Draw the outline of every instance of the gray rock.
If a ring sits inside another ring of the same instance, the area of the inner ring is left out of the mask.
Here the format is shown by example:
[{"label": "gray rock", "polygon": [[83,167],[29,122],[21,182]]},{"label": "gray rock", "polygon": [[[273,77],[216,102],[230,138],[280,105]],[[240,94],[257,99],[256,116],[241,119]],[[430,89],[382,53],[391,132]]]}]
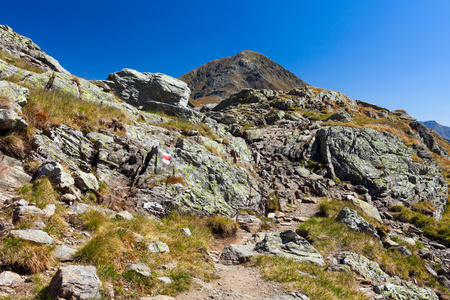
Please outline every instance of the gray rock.
[{"label": "gray rock", "polygon": [[16,223],[23,219],[24,217],[29,216],[44,216],[45,212],[37,207],[35,206],[20,206],[13,210],[13,223]]},{"label": "gray rock", "polygon": [[60,260],[62,262],[72,261],[75,259],[75,255],[77,251],[77,250],[71,248],[65,245],[62,245],[56,249],[54,254],[55,258]]},{"label": "gray rock", "polygon": [[324,259],[320,253],[310,245],[308,241],[291,230],[285,230],[287,231],[270,233],[266,234],[263,240],[255,245],[255,251],[262,253],[267,253],[273,255],[280,256],[302,262],[310,262],[321,266],[325,265]]},{"label": "gray rock", "polygon": [[0,130],[20,130],[25,129],[28,125],[28,124],[15,110],[11,109],[0,109]]},{"label": "gray rock", "polygon": [[402,110],[395,110],[391,112],[393,113],[392,114],[396,115],[397,116],[401,118],[399,119],[408,120],[415,120],[414,118],[409,115],[406,111]]},{"label": "gray rock", "polygon": [[53,239],[45,232],[41,230],[37,230],[28,229],[24,230],[11,230],[10,235],[16,238],[17,238],[42,244],[51,245],[53,244]]},{"label": "gray rock", "polygon": [[153,242],[148,245],[148,251],[152,253],[169,253],[170,251],[168,245],[165,243],[159,241],[157,242]]},{"label": "gray rock", "polygon": [[379,285],[374,288],[374,291],[381,295],[373,297],[376,299],[385,299],[402,300],[406,299],[423,300],[437,300],[440,298],[432,290],[426,287],[418,287],[412,284],[400,285],[388,283]]},{"label": "gray rock", "polygon": [[249,261],[251,257],[257,256],[262,254],[254,251],[255,245],[250,244],[244,245],[230,244],[224,248],[220,256],[220,261],[224,264],[228,265],[232,265],[241,264]]},{"label": "gray rock", "polygon": [[130,220],[134,219],[133,215],[129,212],[124,210],[125,211],[122,211],[116,214],[116,218],[120,218],[128,220]]},{"label": "gray rock", "polygon": [[351,272],[351,268],[347,265],[341,264],[332,264],[326,268],[326,271],[339,272],[343,272],[347,273]]},{"label": "gray rock", "polygon": [[56,208],[55,204],[47,204],[49,205],[45,205],[47,206],[42,210],[46,217],[50,217],[55,214]]},{"label": "gray rock", "polygon": [[182,81],[161,73],[143,73],[130,69],[123,69],[123,70],[115,73],[109,74],[107,81],[108,86],[123,99],[134,106],[141,106],[146,107],[147,101],[155,101],[178,105],[186,108],[190,95],[190,91],[186,83]]},{"label": "gray rock", "polygon": [[62,188],[68,188],[74,185],[74,179],[68,174],[64,170],[60,164],[56,162],[48,162],[43,164],[38,168],[37,172],[33,177],[33,181],[41,178],[46,177],[54,184],[59,186]]},{"label": "gray rock", "polygon": [[96,273],[97,269],[93,266],[85,266],[71,265],[69,266],[60,268],[53,278],[48,288],[50,294],[54,297],[58,297],[64,299],[82,300],[95,299],[100,297],[99,290],[101,283]]},{"label": "gray rock", "polygon": [[0,50],[21,59],[26,61],[32,65],[45,70],[60,72],[66,74],[71,74],[61,66],[58,61],[41,50],[39,46],[35,44],[32,40],[13,31],[12,28],[6,25],[0,25]]},{"label": "gray rock", "polygon": [[5,271],[0,273],[0,290],[5,291],[5,288],[12,288],[17,287],[20,283],[24,282],[23,281],[22,277],[18,274],[10,271]]},{"label": "gray rock", "polygon": [[260,219],[253,215],[240,214],[236,216],[236,221],[240,226],[241,228],[253,234],[258,233],[256,232],[260,231],[262,225],[262,221]]},{"label": "gray rock", "polygon": [[328,118],[327,117],[326,121],[341,122],[346,123],[353,122],[353,120],[350,114],[344,111],[340,111],[332,115]]},{"label": "gray rock", "polygon": [[380,239],[377,232],[375,228],[362,217],[355,211],[346,207],[344,207],[339,213],[335,220],[343,223],[349,227],[351,229],[355,231],[368,233],[372,235],[378,239]]},{"label": "gray rock", "polygon": [[350,196],[346,199],[351,198],[348,200],[351,200],[354,204],[358,206],[369,216],[373,218],[379,222],[382,223],[382,219],[379,212],[377,208],[372,205],[353,196]]},{"label": "gray rock", "polygon": [[289,294],[285,295],[277,296],[269,298],[262,298],[262,300],[310,300],[309,297],[298,292],[290,292]]},{"label": "gray rock", "polygon": [[180,231],[186,236],[191,237],[192,235],[192,234],[189,228],[180,228]]},{"label": "gray rock", "polygon": [[398,252],[403,256],[412,256],[412,252],[405,246],[400,246],[393,248],[393,249]]},{"label": "gray rock", "polygon": [[146,277],[150,277],[151,273],[151,271],[149,267],[144,263],[140,262],[134,262],[130,264],[129,263],[126,267],[126,270],[135,272],[142,275]]},{"label": "gray rock", "polygon": [[[428,128],[423,124],[417,121],[414,121],[409,123],[410,127],[415,130],[416,130],[423,142],[427,147],[429,150],[439,154],[439,155],[446,156],[448,159],[448,154],[437,142],[434,136]],[[429,156],[427,155],[425,154],[425,156]]]},{"label": "gray rock", "polygon": [[97,179],[94,174],[80,171],[79,171],[75,173],[75,184],[80,190],[85,191],[90,190],[94,190],[94,191],[99,189],[99,185]]},{"label": "gray rock", "polygon": [[342,251],[337,256],[338,263],[349,266],[352,271],[362,276],[366,279],[374,282],[381,283],[385,282],[392,283],[399,283],[399,281],[393,279],[381,269],[378,263],[374,262],[363,256],[358,254],[347,251]]},{"label": "gray rock", "polygon": [[160,277],[156,278],[157,280],[165,284],[171,284],[172,282],[172,280],[168,277]]}]

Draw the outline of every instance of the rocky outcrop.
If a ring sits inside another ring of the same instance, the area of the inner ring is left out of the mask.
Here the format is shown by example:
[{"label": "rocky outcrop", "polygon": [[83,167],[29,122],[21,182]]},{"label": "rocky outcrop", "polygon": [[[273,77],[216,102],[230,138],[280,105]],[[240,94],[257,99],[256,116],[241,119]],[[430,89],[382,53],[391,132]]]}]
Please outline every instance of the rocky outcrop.
[{"label": "rocky outcrop", "polygon": [[348,251],[340,252],[337,257],[339,263],[350,267],[352,271],[362,276],[366,279],[374,283],[374,290],[378,295],[373,298],[376,299],[394,299],[398,300],[405,299],[430,300],[437,300],[438,296],[430,289],[425,287],[419,287],[411,282],[402,280],[397,277],[392,277],[387,274],[380,268],[379,264],[370,260],[363,256]]},{"label": "rocky outcrop", "polygon": [[435,218],[440,219],[447,203],[447,185],[442,176],[440,166],[434,161],[430,159],[425,163],[414,162],[411,157],[417,153],[404,144],[401,139],[388,132],[380,132],[370,128],[355,129],[350,127],[337,126],[320,128],[317,132],[317,137],[320,160],[329,165],[331,176],[336,176],[343,180],[349,180],[354,184],[362,184],[370,191],[378,208],[386,209],[394,204],[410,204],[429,199],[436,209]]},{"label": "rocky outcrop", "polygon": [[36,67],[49,71],[55,71],[66,74],[71,74],[61,66],[58,61],[41,50],[39,46],[35,44],[32,40],[17,33],[10,27],[6,25],[0,25],[0,50],[4,52],[27,62]]},{"label": "rocky outcrop", "polygon": [[322,266],[326,265],[322,256],[316,249],[311,246],[309,242],[291,230],[285,230],[287,231],[270,233],[266,234],[263,240],[255,245],[255,251],[283,257],[302,262],[310,262]]},{"label": "rocky outcrop", "polygon": [[83,266],[71,265],[66,267],[61,267],[54,276],[48,288],[50,294],[54,297],[59,297],[59,299],[76,300],[82,300],[95,299],[100,297],[99,289],[101,285],[101,283],[96,273],[97,269],[93,266]]},{"label": "rocky outcrop", "polygon": [[29,94],[29,90],[28,89],[18,85],[10,82],[0,81],[0,130],[15,130],[19,131],[26,128],[29,124],[22,118],[22,112],[21,108],[27,103]]},{"label": "rocky outcrop", "polygon": [[259,53],[251,51],[243,51],[232,57],[227,57],[211,61],[187,73],[179,78],[188,84],[192,92],[192,98],[200,101],[204,104],[209,103],[217,103],[240,91],[245,88],[259,89],[282,90],[287,91],[293,88],[306,86],[307,84],[292,73],[263,55]]},{"label": "rocky outcrop", "polygon": [[410,127],[412,128],[416,131],[423,142],[428,148],[429,150],[434,152],[442,156],[449,157],[448,154],[444,148],[437,143],[436,139],[427,127],[423,124],[417,121],[414,121],[409,123]]},{"label": "rocky outcrop", "polygon": [[108,79],[105,81],[112,90],[122,99],[135,106],[148,109],[147,102],[152,101],[181,106],[182,107],[186,107],[190,96],[190,90],[187,85],[187,84],[182,81],[161,73],[150,73],[146,72],[142,73],[131,69],[123,69],[123,70],[115,73],[109,74]]}]

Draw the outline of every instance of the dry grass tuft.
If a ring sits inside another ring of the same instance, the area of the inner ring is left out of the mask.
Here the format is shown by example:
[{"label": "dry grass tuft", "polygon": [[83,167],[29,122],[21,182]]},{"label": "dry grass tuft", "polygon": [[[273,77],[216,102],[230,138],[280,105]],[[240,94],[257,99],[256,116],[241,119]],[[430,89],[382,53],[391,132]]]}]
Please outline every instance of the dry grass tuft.
[{"label": "dry grass tuft", "polygon": [[25,184],[20,190],[21,196],[30,202],[35,203],[38,208],[44,208],[48,204],[55,203],[59,200],[59,195],[57,191],[53,187],[50,181],[46,178],[42,178],[35,181],[31,184]]},{"label": "dry grass tuft", "polygon": [[236,222],[226,217],[221,216],[217,215],[213,215],[204,219],[205,222],[207,227],[211,229],[212,233],[221,238],[231,237],[235,236],[236,233],[239,226]]},{"label": "dry grass tuft", "polygon": [[52,251],[52,247],[44,245],[37,244],[8,236],[4,238],[0,246],[0,258],[3,264],[9,267],[19,273],[35,273],[43,271],[49,268],[53,264]]},{"label": "dry grass tuft", "polygon": [[4,60],[4,61],[17,67],[18,68],[36,73],[43,73],[46,71],[42,69],[38,67],[37,67],[26,61],[6,53],[2,51],[0,51],[0,59]]},{"label": "dry grass tuft", "polygon": [[30,125],[41,130],[48,130],[51,126],[65,124],[80,131],[89,131],[103,128],[107,129],[106,123],[99,120],[116,120],[121,123],[129,124],[130,122],[127,116],[120,111],[119,109],[99,103],[85,101],[58,91],[49,91],[42,89],[30,88],[30,99],[27,104],[23,109],[24,116]]}]

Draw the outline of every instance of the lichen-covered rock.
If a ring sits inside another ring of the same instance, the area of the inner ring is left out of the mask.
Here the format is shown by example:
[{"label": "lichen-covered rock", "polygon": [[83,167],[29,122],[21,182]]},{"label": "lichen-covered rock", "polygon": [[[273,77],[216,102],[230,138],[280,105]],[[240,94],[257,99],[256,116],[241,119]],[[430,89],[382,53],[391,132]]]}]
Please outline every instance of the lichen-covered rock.
[{"label": "lichen-covered rock", "polygon": [[270,233],[266,234],[263,240],[255,245],[255,251],[263,253],[267,253],[273,255],[280,256],[302,262],[308,262],[323,266],[325,265],[323,257],[315,248],[311,246],[309,242],[291,230],[285,230],[287,231]]},{"label": "lichen-covered rock", "polygon": [[434,292],[428,288],[424,287],[418,287],[410,281],[401,280],[399,277],[392,277],[387,274],[380,268],[379,264],[361,255],[347,251],[342,251],[337,256],[338,263],[349,266],[352,271],[362,276],[367,280],[374,282],[374,290],[378,295],[372,299],[384,299],[407,300],[413,299],[418,300],[437,300],[438,298]]},{"label": "lichen-covered rock", "polygon": [[159,241],[155,242],[153,242],[148,245],[148,251],[151,253],[168,253],[170,252],[169,248],[167,244]]},{"label": "lichen-covered rock", "polygon": [[32,40],[17,33],[12,30],[12,28],[6,25],[0,25],[0,50],[18,58],[24,60],[37,67],[46,70],[50,70],[60,72],[66,74],[71,74],[61,66],[58,61],[41,50],[39,46],[35,44]]},{"label": "lichen-covered rock", "polygon": [[363,256],[349,251],[342,251],[337,256],[338,263],[349,266],[352,271],[362,276],[366,279],[375,282],[382,283],[386,282],[391,283],[398,283],[400,282],[398,278],[392,278],[381,269],[378,263],[374,262]]},{"label": "lichen-covered rock", "polygon": [[16,273],[9,271],[4,271],[0,273],[0,295],[3,296],[2,293],[6,293],[10,295],[13,293],[14,289],[18,286],[24,281],[20,275]]},{"label": "lichen-covered rock", "polygon": [[61,267],[54,276],[48,288],[50,295],[64,299],[71,300],[82,300],[95,299],[100,297],[99,289],[101,285],[101,282],[96,273],[97,269],[93,266],[85,266],[71,265],[66,267]]},{"label": "lichen-covered rock", "polygon": [[436,139],[427,127],[423,124],[417,121],[414,121],[409,123],[410,127],[416,131],[423,142],[427,147],[429,150],[434,152],[442,156],[449,157],[448,154],[444,148],[437,143]]},{"label": "lichen-covered rock", "polygon": [[368,233],[372,235],[378,239],[380,239],[375,228],[354,210],[347,208],[349,207],[344,207],[337,216],[335,220],[343,223],[349,227],[352,230],[360,232],[364,232]]},{"label": "lichen-covered rock", "polygon": [[111,74],[110,73],[106,82],[111,89],[119,95],[122,99],[135,106],[141,106],[146,107],[147,101],[154,101],[178,105],[186,108],[190,95],[190,91],[186,83],[182,81],[161,73],[149,73],[147,72],[141,73],[135,70],[129,69],[124,69],[120,71]]},{"label": "lichen-covered rock", "polygon": [[83,191],[90,190],[94,190],[94,191],[99,189],[99,185],[97,180],[94,174],[80,171],[75,172],[75,185],[80,189]]},{"label": "lichen-covered rock", "polygon": [[431,289],[424,287],[418,287],[411,283],[403,285],[399,285],[387,283],[380,285],[376,286],[374,290],[379,294],[372,299],[377,300],[385,299],[400,300],[437,300],[440,298]]},{"label": "lichen-covered rock", "polygon": [[423,164],[413,161],[411,156],[417,154],[414,150],[406,146],[401,139],[388,132],[382,132],[369,128],[363,128],[359,129],[341,126],[320,128],[317,132],[320,159],[329,165],[331,176],[335,175],[344,180],[349,180],[354,184],[360,184],[365,186],[373,197],[374,203],[380,208],[388,208],[394,204],[403,204],[413,203],[425,200],[429,200],[436,209],[435,218],[440,219],[446,206],[447,198],[447,185],[442,176],[440,167],[434,160],[430,159]]}]

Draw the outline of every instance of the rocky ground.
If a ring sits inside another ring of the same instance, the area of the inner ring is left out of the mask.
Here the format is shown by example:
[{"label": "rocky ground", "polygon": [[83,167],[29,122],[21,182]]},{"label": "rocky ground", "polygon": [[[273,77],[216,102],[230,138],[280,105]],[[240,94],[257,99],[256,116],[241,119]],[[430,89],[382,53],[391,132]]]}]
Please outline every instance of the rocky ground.
[{"label": "rocky ground", "polygon": [[0,32],[4,38],[0,60],[0,220],[1,240],[0,291],[6,299],[52,298],[67,299],[118,298],[163,299],[163,294],[185,299],[449,299],[450,262],[447,203],[450,166],[447,143],[403,111],[392,111],[361,101],[355,101],[338,92],[307,86],[288,91],[244,89],[214,106],[192,109],[188,107],[190,91],[186,83],[163,74],[142,73],[127,69],[112,74],[104,81],[89,81],[73,76],[56,64],[28,39],[20,37],[8,27],[2,26]]}]

